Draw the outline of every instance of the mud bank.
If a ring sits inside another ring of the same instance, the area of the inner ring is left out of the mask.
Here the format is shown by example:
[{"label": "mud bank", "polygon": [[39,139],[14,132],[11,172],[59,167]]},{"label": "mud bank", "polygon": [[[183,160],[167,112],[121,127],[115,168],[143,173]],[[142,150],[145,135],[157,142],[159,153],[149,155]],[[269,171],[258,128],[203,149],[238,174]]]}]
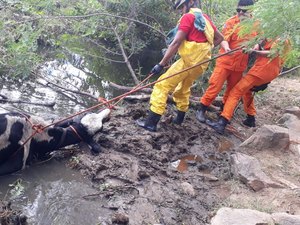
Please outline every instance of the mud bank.
[{"label": "mud bank", "polygon": [[[100,207],[105,213],[98,218],[100,225],[124,224],[139,225],[208,225],[218,209],[223,206],[237,208],[249,208],[269,212],[288,212],[292,214],[300,213],[299,198],[299,189],[278,189],[268,188],[259,192],[254,192],[238,180],[234,179],[230,172],[229,156],[240,149],[236,148],[244,140],[249,137],[258,129],[265,124],[274,124],[281,117],[288,106],[299,105],[300,98],[299,77],[291,78],[282,77],[273,81],[266,92],[255,96],[257,108],[257,128],[248,128],[241,125],[241,121],[246,117],[240,104],[231,123],[223,136],[219,135],[213,130],[205,125],[198,122],[195,117],[195,109],[191,108],[182,126],[178,126],[171,123],[172,118],[175,114],[174,106],[168,105],[168,113],[162,117],[156,133],[149,132],[135,125],[135,120],[146,115],[148,107],[147,103],[140,103],[133,104],[125,103],[112,113],[111,120],[105,124],[103,132],[95,137],[102,145],[102,153],[96,156],[91,154],[85,146],[81,146],[79,151],[63,157],[67,162],[68,166],[77,170],[84,176],[92,179],[95,192],[81,197]],[[277,153],[270,151],[260,151],[255,156],[261,163],[266,174],[270,172],[293,182],[300,188],[298,157],[289,152]],[[217,112],[207,112],[210,117],[217,118]]]},{"label": "mud bank", "polygon": [[[158,128],[158,132],[149,132],[135,125],[134,120],[147,114],[147,105],[138,104],[127,104],[113,112],[110,122],[105,124],[104,133],[97,137],[103,148],[103,152],[97,156],[85,153],[76,154],[70,165],[80,170],[82,174],[91,178],[94,182],[95,186],[99,188],[99,192],[85,197],[101,202],[102,207],[111,209],[111,216],[106,215],[101,224],[129,224],[133,225],[150,224],[187,224],[204,224],[209,223],[212,211],[217,207],[222,198],[220,191],[223,181],[230,178],[229,152],[235,145],[224,136],[219,136],[210,128],[200,123],[195,119],[194,110],[189,111],[184,124],[180,126],[170,123],[172,115],[175,115],[174,108],[171,104],[167,114],[162,118]],[[120,222],[115,215],[123,215]]]}]

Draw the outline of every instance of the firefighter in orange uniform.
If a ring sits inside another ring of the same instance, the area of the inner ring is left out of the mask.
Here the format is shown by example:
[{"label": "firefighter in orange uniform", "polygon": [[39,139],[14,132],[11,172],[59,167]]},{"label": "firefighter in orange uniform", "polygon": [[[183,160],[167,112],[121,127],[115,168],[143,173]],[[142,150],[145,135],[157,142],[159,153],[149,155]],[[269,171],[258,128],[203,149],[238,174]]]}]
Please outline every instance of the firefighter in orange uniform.
[{"label": "firefighter in orange uniform", "polygon": [[219,133],[223,134],[226,126],[230,120],[233,116],[235,108],[243,95],[250,92],[253,87],[256,87],[270,82],[278,76],[283,65],[284,60],[286,55],[290,50],[290,44],[287,40],[284,44],[283,50],[279,56],[278,49],[276,52],[276,46],[280,40],[273,41],[271,40],[265,40],[263,46],[258,50],[250,50],[256,53],[257,57],[255,62],[252,68],[248,72],[235,86],[230,92],[225,104],[224,108],[218,121],[216,122],[207,121],[208,125],[209,125]]},{"label": "firefighter in orange uniform", "polygon": [[[210,78],[209,82],[209,86],[200,101],[200,106],[196,113],[196,117],[199,121],[203,123],[206,121],[205,114],[206,110],[215,99],[218,94],[222,89],[224,83],[227,81],[227,86],[223,98],[223,105],[224,105],[228,97],[230,91],[238,82],[242,77],[243,73],[247,67],[248,61],[248,54],[243,53],[242,49],[232,53],[218,58],[216,62],[216,66]],[[239,36],[239,32],[241,28],[240,25],[241,20],[249,18],[251,16],[249,8],[254,4],[253,0],[239,0],[237,8],[237,14],[226,21],[222,33],[225,39],[221,43],[221,47],[219,53],[223,54],[232,50],[238,48],[248,39],[256,35],[255,33],[242,37]],[[253,101],[251,101],[251,92],[250,95],[248,93],[243,99],[245,112],[249,115],[255,115],[256,113],[254,106]],[[249,121],[244,121],[246,125],[251,126],[251,124],[247,123]]]}]

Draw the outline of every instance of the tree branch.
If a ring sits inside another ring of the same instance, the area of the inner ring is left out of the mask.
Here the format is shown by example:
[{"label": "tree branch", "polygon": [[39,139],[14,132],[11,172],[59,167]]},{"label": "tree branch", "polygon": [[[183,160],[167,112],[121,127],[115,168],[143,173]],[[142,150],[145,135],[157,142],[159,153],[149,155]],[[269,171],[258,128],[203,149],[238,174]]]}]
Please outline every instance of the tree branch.
[{"label": "tree branch", "polygon": [[103,12],[99,12],[97,13],[93,13],[84,15],[72,16],[49,16],[39,17],[22,21],[21,21],[14,23],[6,23],[6,25],[11,25],[13,26],[19,24],[36,21],[37,20],[42,20],[61,19],[82,19],[90,17],[99,16],[104,16],[118,18],[125,20],[132,21],[141,24],[150,28],[154,30],[158,33],[162,35],[164,37],[166,37],[166,35],[162,32],[154,27],[148,24],[135,19],[125,17],[108,13]]},{"label": "tree branch", "polygon": [[291,69],[280,73],[279,75],[281,76],[289,73],[293,71],[298,69],[299,67],[300,69],[300,65],[297,66]]},{"label": "tree branch", "polygon": [[124,47],[121,39],[116,29],[115,27],[114,29],[112,22],[110,21],[111,26],[113,27],[112,29],[118,41],[118,43],[122,53],[122,55],[126,64],[135,83],[135,84],[139,84],[140,82],[137,78],[133,69],[130,63],[126,53],[124,49]]}]

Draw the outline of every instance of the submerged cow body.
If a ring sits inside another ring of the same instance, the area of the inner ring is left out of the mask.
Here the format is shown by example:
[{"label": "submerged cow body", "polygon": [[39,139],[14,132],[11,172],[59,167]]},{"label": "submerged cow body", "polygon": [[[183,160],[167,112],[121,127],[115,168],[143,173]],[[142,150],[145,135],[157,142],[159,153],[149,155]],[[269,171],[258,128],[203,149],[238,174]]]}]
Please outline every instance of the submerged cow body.
[{"label": "submerged cow body", "polygon": [[73,120],[69,120],[45,129],[40,133],[36,133],[31,139],[27,140],[34,132],[31,124],[41,124],[43,127],[47,125],[43,119],[15,112],[0,114],[0,175],[6,175],[23,169],[35,159],[43,159],[53,151],[69,145],[76,144],[82,141],[86,142],[90,146],[92,151],[96,153],[100,151],[100,145],[93,140],[93,136],[102,130],[103,124],[109,117],[110,111],[108,108],[98,113],[90,113]]}]

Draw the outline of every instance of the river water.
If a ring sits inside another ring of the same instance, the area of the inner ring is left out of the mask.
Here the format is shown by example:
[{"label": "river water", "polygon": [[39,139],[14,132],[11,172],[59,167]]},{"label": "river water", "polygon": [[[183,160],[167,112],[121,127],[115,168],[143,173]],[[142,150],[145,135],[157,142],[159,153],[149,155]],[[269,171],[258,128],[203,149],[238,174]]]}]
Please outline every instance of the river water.
[{"label": "river water", "polygon": [[[21,209],[28,218],[29,224],[38,225],[47,225],[52,224],[65,225],[70,224],[74,225],[79,224],[99,224],[105,217],[106,213],[104,208],[99,206],[99,203],[84,199],[83,197],[97,192],[97,188],[93,187],[91,182],[76,171],[66,167],[64,162],[57,161],[54,159],[37,165],[31,166],[16,174],[0,177],[0,199],[12,202],[13,208]],[[44,85],[49,81],[56,83],[66,88],[88,92],[96,97],[100,96],[110,98],[118,94],[114,90],[107,89],[105,78],[97,76],[85,68],[79,69],[68,62],[61,63],[54,61],[46,63],[41,72],[41,76],[32,81],[28,81],[16,80],[12,81],[4,78],[0,78],[0,94],[5,96],[14,101],[20,100],[29,102],[42,103],[55,102],[54,107],[37,106],[32,104],[0,103],[0,112],[7,111],[21,111],[40,116],[48,120],[55,120],[79,111],[98,103],[94,99],[67,92],[58,88],[54,89]],[[118,83],[124,81],[125,76],[123,67],[122,75],[118,81],[116,77],[114,81]],[[122,74],[114,68],[113,74]]]},{"label": "river water", "polygon": [[[101,220],[106,219],[104,215],[110,215],[95,201],[87,200],[83,197],[97,192],[97,188],[93,188],[89,180],[84,178],[77,171],[67,168],[64,163],[55,160],[51,160],[47,162],[32,166],[17,174],[1,177],[0,184],[0,198],[11,201],[14,209],[20,209],[28,218],[29,224],[44,225],[55,224],[60,225],[91,224],[99,224]],[[16,181],[19,181],[20,192],[13,191],[16,189],[12,184],[16,184]]]}]

